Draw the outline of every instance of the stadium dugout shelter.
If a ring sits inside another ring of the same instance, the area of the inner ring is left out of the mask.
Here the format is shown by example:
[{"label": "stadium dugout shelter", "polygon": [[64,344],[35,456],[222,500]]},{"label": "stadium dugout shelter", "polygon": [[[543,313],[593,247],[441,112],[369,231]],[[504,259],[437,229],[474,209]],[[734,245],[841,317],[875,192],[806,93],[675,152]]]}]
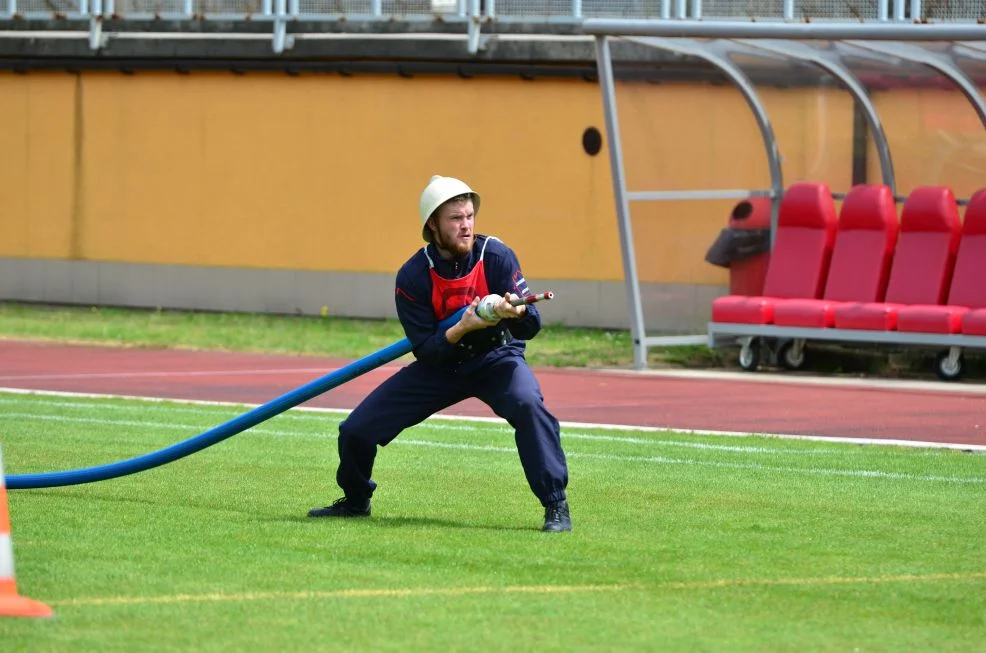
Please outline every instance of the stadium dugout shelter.
[{"label": "stadium dugout shelter", "polygon": [[[887,136],[864,79],[856,72],[863,64],[890,71],[907,67],[950,81],[969,102],[986,128],[986,102],[974,78],[986,79],[986,26],[980,20],[923,23],[892,20],[885,4],[876,20],[847,21],[586,19],[582,29],[595,38],[600,88],[602,95],[636,369],[646,368],[648,348],[675,342],[675,337],[648,336],[644,321],[630,207],[639,202],[770,198],[770,258],[762,297],[728,296],[715,299],[705,341],[711,346],[740,346],[740,367],[755,371],[765,345],[771,343],[779,365],[790,370],[803,366],[808,341],[933,348],[938,352],[938,375],[945,380],[959,378],[963,368],[962,349],[986,349],[986,193],[956,199],[948,187],[920,187],[904,196],[899,195]],[[755,117],[767,159],[770,185],[765,188],[664,190],[628,188],[621,147],[612,50],[613,41],[633,43],[708,62],[735,84]],[[784,179],[782,159],[767,110],[745,68],[753,61],[809,68],[835,78],[852,97],[867,126],[880,166],[880,180],[842,190],[802,180],[790,184]],[[961,206],[967,207],[964,225],[958,214]],[[837,216],[835,200],[844,201]]]}]

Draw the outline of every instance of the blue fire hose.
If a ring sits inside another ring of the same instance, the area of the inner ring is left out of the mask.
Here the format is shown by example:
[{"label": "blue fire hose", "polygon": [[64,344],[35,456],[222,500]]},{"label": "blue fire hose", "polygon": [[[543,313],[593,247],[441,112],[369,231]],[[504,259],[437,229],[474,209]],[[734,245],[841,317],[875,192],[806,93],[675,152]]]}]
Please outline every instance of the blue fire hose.
[{"label": "blue fire hose", "polygon": [[[376,368],[411,352],[412,348],[410,341],[405,338],[333,372],[304,385],[201,434],[158,451],[129,459],[99,466],[80,469],[46,473],[5,475],[6,488],[11,490],[44,488],[82,484],[106,480],[140,472],[169,463],[202,450],[237,434]],[[464,307],[439,324],[439,329],[444,330],[457,323],[466,308]]]}]

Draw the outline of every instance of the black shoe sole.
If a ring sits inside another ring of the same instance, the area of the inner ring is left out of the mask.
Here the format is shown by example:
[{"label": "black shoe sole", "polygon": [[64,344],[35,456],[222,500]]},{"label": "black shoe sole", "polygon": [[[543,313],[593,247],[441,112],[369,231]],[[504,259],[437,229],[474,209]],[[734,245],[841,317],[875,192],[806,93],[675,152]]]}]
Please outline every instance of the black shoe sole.
[{"label": "black shoe sole", "polygon": [[323,511],[323,509],[314,509],[308,512],[307,516],[311,518],[324,518],[328,517],[341,518],[352,518],[367,517],[371,516],[371,512],[367,511],[362,513],[346,512],[337,512]]}]

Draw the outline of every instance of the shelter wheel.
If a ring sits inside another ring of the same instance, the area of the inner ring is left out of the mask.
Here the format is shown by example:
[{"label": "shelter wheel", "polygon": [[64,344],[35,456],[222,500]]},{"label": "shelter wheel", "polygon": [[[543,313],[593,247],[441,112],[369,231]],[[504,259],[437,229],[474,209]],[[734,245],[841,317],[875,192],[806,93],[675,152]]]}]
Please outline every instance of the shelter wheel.
[{"label": "shelter wheel", "polygon": [[761,350],[761,344],[759,338],[753,338],[743,342],[739,356],[739,364],[742,369],[746,371],[756,371],[760,364]]},{"label": "shelter wheel", "polygon": [[965,365],[964,358],[958,348],[951,348],[938,353],[936,360],[936,371],[939,378],[945,381],[954,381],[960,379],[963,375],[965,371]]},{"label": "shelter wheel", "polygon": [[777,359],[780,366],[785,369],[790,370],[798,370],[804,367],[806,360],[806,346],[803,340],[796,339],[783,342],[780,346],[777,353]]}]

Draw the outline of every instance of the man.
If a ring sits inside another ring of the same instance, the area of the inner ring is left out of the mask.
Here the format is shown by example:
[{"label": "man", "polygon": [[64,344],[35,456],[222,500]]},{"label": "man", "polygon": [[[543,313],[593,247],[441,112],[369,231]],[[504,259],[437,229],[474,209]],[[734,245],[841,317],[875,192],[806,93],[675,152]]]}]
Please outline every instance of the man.
[{"label": "man", "polygon": [[[337,482],[345,495],[328,507],[311,509],[309,517],[358,517],[371,515],[371,498],[378,485],[370,478],[378,446],[385,446],[405,430],[437,412],[472,396],[480,399],[515,428],[515,441],[528,485],[545,509],[543,531],[555,532],[572,530],[566,495],[568,475],[566,458],[561,446],[558,420],[546,409],[539,385],[524,358],[525,342],[541,330],[541,317],[533,304],[514,307],[509,301],[530,294],[514,252],[497,238],[474,234],[474,221],[480,205],[480,196],[462,181],[449,177],[433,176],[418,202],[423,238],[428,244],[402,265],[396,276],[396,310],[416,358],[371,392],[339,426]],[[482,296],[501,295],[491,322],[475,312]],[[465,306],[469,307],[456,323],[443,331],[437,324]]]}]

